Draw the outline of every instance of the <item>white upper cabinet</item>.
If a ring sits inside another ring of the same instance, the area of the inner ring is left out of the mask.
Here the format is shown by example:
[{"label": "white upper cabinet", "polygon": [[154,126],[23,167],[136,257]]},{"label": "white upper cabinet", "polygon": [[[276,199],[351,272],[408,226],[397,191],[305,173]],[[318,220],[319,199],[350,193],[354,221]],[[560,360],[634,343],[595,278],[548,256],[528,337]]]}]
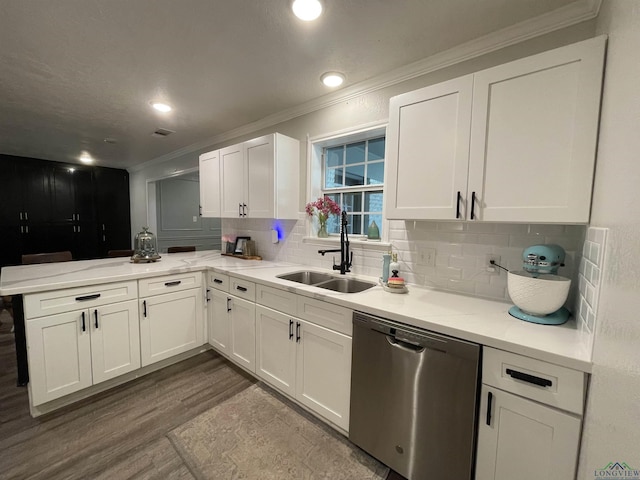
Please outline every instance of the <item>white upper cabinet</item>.
[{"label": "white upper cabinet", "polygon": [[220,217],[221,213],[220,180],[220,152],[217,150],[200,155],[199,160],[199,174],[200,196],[200,214],[204,217]]},{"label": "white upper cabinet", "polygon": [[243,210],[245,169],[244,155],[243,151],[242,144],[227,147],[220,150],[220,173],[221,217],[228,218],[233,218],[242,217]]},{"label": "white upper cabinet", "polygon": [[390,117],[387,139],[388,148],[387,155],[387,217],[395,219],[455,219],[457,215],[464,216],[462,196],[466,198],[472,99],[473,76],[469,75],[395,97],[390,100]]},{"label": "white upper cabinet", "polygon": [[506,64],[477,73],[474,78],[473,117],[470,154],[469,191],[475,194],[477,201],[475,207],[479,220],[573,223],[588,223],[589,219],[596,150],[604,55],[606,38],[598,37],[593,39]]},{"label": "white upper cabinet", "polygon": [[225,218],[264,218],[297,219],[299,207],[299,141],[280,134],[274,133],[225,148],[220,150],[221,207],[221,216]]},{"label": "white upper cabinet", "polygon": [[606,36],[592,39],[498,66],[464,77],[391,98],[388,142],[387,217],[393,219],[455,219],[499,222],[588,223],[595,161]]}]

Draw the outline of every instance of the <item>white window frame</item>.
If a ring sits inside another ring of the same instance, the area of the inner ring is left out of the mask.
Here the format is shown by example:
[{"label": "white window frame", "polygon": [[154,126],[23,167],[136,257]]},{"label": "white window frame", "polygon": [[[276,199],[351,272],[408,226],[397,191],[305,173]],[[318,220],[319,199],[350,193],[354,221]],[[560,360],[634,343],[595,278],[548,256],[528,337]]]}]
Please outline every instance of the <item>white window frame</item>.
[{"label": "white window frame", "polygon": [[[313,201],[323,194],[323,152],[325,148],[352,143],[384,136],[386,137],[387,121],[383,122],[376,122],[313,137],[307,137],[307,197],[305,203]],[[381,241],[368,241],[366,235],[348,237],[351,242],[385,250],[389,248],[389,222],[385,217],[386,190],[383,182],[382,186],[378,185],[373,186],[376,191],[382,187],[383,193],[382,232]],[[317,220],[307,220],[307,235],[304,239],[305,243],[330,244],[339,242],[339,237],[335,235],[321,239],[317,238]],[[359,187],[353,187],[357,191],[363,190]],[[387,171],[385,166],[385,181]]]}]

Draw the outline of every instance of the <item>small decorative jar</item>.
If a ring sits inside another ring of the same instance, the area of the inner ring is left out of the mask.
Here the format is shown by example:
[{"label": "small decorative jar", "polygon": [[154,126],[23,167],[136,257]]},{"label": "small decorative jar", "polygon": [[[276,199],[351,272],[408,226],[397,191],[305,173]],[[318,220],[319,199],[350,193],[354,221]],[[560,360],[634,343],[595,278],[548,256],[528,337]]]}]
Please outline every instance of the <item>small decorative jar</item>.
[{"label": "small decorative jar", "polygon": [[141,232],[136,235],[134,241],[134,254],[131,259],[136,263],[143,262],[154,262],[160,259],[161,257],[157,252],[157,245],[155,235],[151,232],[150,232],[148,227],[143,227]]}]

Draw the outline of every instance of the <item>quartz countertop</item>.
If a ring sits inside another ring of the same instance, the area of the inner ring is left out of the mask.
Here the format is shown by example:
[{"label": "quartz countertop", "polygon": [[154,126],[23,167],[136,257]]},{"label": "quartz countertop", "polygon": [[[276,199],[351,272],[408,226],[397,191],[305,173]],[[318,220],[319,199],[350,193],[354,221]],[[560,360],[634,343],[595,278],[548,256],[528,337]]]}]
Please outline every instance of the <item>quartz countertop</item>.
[{"label": "quartz countertop", "polygon": [[[379,285],[359,293],[343,293],[330,291],[277,278],[281,274],[302,270],[324,270],[283,262],[257,261],[223,256],[217,251],[164,254],[159,262],[134,264],[127,258],[118,258],[8,267],[3,267],[0,278],[0,295],[26,294],[81,286],[85,286],[209,269],[247,280],[282,289],[385,318],[492,347],[532,357],[589,373],[591,369],[591,358],[587,339],[577,327],[573,319],[561,326],[538,325],[515,319],[508,314],[509,303],[409,285],[407,294],[388,293]],[[374,278],[348,274],[359,279],[377,282]]]}]

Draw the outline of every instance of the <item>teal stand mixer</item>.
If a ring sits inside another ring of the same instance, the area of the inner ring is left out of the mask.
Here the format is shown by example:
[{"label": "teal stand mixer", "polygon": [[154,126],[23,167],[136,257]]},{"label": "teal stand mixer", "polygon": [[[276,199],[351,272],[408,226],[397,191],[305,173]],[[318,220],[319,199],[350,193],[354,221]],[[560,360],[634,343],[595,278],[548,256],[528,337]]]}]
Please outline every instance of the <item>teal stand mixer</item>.
[{"label": "teal stand mixer", "polygon": [[565,251],[561,246],[553,244],[528,246],[523,252],[523,271],[508,271],[508,293],[515,305],[509,309],[509,314],[514,317],[529,322],[548,325],[558,325],[566,323],[571,313],[563,306],[568,296],[571,280],[558,275],[558,269],[564,265]]}]

